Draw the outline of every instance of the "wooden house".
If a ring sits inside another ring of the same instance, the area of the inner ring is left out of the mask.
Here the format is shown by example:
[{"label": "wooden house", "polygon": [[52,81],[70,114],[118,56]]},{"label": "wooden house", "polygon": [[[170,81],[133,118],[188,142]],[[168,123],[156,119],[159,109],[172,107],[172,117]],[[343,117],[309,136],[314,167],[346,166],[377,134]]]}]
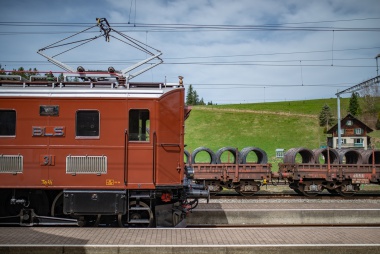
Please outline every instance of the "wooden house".
[{"label": "wooden house", "polygon": [[[370,147],[370,138],[367,134],[374,131],[364,123],[349,113],[348,115],[341,120],[341,148],[351,148],[366,149]],[[337,124],[327,131],[327,134],[330,134],[327,139],[327,143],[329,147],[334,148],[338,148],[338,124]]]}]

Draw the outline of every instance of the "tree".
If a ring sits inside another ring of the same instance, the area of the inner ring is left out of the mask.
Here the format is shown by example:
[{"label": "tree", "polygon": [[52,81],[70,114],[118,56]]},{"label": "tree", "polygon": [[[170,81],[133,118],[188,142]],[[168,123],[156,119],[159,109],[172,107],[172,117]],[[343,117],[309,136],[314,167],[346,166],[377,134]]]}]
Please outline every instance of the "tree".
[{"label": "tree", "polygon": [[63,82],[64,81],[64,77],[63,73],[61,73],[58,78],[58,81]]},{"label": "tree", "polygon": [[319,115],[319,124],[321,127],[326,126],[326,131],[328,127],[333,125],[335,120],[334,121],[334,117],[331,111],[331,109],[326,103],[322,108],[322,109]]},{"label": "tree", "polygon": [[[187,89],[186,100],[186,105],[206,105],[203,98],[199,99],[199,96],[196,90],[192,88],[194,87],[190,84],[188,90]],[[212,101],[210,102],[208,102],[207,105],[213,105]]]},{"label": "tree", "polygon": [[357,92],[353,92],[349,101],[349,105],[348,112],[350,113],[354,116],[358,116],[361,112],[361,111],[358,99],[359,95]]},{"label": "tree", "polygon": [[190,84],[187,92],[186,99],[186,105],[194,105],[193,90],[193,88],[191,84]]},{"label": "tree", "polygon": [[378,117],[376,124],[376,129],[379,130],[380,130],[380,114],[379,112]]},{"label": "tree", "polygon": [[4,69],[0,63],[0,75],[5,75],[6,73],[5,74]]},{"label": "tree", "polygon": [[192,94],[193,98],[193,102],[194,104],[192,105],[199,105],[199,97],[196,91],[197,90],[193,90],[193,96]]}]

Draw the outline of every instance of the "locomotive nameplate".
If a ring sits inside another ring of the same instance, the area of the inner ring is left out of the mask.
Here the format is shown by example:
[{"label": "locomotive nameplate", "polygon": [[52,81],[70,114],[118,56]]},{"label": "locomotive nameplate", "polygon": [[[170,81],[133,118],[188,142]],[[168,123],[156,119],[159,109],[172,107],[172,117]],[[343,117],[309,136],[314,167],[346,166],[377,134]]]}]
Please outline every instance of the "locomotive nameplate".
[{"label": "locomotive nameplate", "polygon": [[63,126],[32,126],[32,136],[35,137],[64,137],[65,135],[65,127]]},{"label": "locomotive nameplate", "polygon": [[53,105],[40,105],[40,116],[58,116],[59,114],[59,106]]}]

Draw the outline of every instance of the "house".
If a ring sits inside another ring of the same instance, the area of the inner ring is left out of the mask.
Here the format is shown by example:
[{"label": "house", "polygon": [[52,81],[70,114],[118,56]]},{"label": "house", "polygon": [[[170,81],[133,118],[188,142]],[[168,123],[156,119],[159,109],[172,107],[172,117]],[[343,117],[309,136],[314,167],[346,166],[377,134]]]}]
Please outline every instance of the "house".
[{"label": "house", "polygon": [[[370,137],[366,135],[374,130],[372,129],[349,113],[348,115],[341,120],[341,148],[351,148],[366,149],[370,147]],[[338,123],[331,128],[327,132],[327,134],[330,134],[327,139],[327,143],[329,147],[334,148],[338,148]]]}]

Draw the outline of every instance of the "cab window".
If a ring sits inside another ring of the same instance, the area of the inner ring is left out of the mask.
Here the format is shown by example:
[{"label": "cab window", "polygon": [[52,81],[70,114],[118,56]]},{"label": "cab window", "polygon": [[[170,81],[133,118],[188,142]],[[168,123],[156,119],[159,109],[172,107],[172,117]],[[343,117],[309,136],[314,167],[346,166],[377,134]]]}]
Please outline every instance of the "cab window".
[{"label": "cab window", "polygon": [[129,140],[132,141],[148,141],[150,140],[149,135],[150,121],[149,114],[149,110],[145,109],[133,109],[129,111]]},{"label": "cab window", "polygon": [[79,137],[99,137],[99,112],[96,110],[81,110],[76,112],[76,136]]},{"label": "cab window", "polygon": [[16,111],[14,110],[0,110],[0,136],[15,136],[16,126]]}]

